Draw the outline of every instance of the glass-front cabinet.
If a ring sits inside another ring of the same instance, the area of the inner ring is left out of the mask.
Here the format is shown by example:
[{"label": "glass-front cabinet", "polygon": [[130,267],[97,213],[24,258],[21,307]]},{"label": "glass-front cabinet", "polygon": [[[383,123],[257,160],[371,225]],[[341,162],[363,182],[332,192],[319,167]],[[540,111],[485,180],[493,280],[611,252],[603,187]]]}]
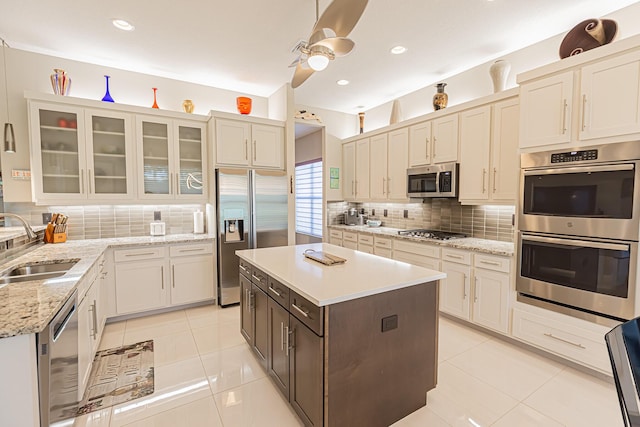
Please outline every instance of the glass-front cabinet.
[{"label": "glass-front cabinet", "polygon": [[31,103],[32,164],[35,195],[35,201],[39,203],[89,199],[126,199],[132,197],[131,173],[129,160],[132,153],[131,124],[130,115],[108,111],[94,111],[60,105]]},{"label": "glass-front cabinet", "polygon": [[146,198],[172,199],[173,198],[198,200],[204,198],[205,156],[205,125],[202,123],[182,121],[152,117],[138,116],[136,126],[138,133],[138,140],[143,143],[138,144],[139,172],[139,198]]}]

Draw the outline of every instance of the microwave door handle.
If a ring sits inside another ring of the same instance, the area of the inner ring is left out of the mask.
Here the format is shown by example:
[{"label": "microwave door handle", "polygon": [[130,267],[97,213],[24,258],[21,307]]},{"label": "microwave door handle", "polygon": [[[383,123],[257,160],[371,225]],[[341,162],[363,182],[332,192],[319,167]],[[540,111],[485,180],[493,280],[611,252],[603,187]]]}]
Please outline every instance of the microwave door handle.
[{"label": "microwave door handle", "polygon": [[524,170],[523,174],[526,176],[531,175],[565,174],[572,173],[598,172],[613,171],[620,171],[633,170],[635,165],[626,163],[628,164],[622,164],[602,166],[594,166],[572,167],[564,168],[542,169],[532,169]]},{"label": "microwave door handle", "polygon": [[621,251],[629,251],[629,245],[615,244],[593,241],[589,241],[573,239],[552,238],[548,237],[530,235],[522,234],[522,241],[531,241],[544,243],[559,244],[568,246],[585,247]]},{"label": "microwave door handle", "polygon": [[439,194],[440,192],[440,181],[441,177],[440,172],[436,172],[436,193]]}]

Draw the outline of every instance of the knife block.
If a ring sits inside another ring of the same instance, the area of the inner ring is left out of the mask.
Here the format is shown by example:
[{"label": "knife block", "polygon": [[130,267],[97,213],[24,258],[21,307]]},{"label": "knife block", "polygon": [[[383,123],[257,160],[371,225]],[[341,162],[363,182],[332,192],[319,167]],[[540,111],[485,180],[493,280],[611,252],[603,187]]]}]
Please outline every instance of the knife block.
[{"label": "knife block", "polygon": [[45,230],[44,239],[43,239],[45,243],[61,243],[66,242],[67,238],[66,232],[58,233],[54,233],[55,226],[52,224],[48,224]]}]

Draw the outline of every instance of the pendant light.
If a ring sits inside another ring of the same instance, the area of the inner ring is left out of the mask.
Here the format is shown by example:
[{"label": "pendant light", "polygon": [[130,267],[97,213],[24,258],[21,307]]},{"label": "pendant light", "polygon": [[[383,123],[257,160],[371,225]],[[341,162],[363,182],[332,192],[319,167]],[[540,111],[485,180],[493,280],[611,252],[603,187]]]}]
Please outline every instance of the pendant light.
[{"label": "pendant light", "polygon": [[6,54],[6,50],[8,46],[4,39],[0,39],[2,43],[3,53],[4,77],[5,89],[5,93],[7,113],[7,121],[4,125],[4,151],[7,153],[15,153],[16,149],[15,135],[13,125],[10,121],[9,114],[9,103],[8,84],[7,69]]}]

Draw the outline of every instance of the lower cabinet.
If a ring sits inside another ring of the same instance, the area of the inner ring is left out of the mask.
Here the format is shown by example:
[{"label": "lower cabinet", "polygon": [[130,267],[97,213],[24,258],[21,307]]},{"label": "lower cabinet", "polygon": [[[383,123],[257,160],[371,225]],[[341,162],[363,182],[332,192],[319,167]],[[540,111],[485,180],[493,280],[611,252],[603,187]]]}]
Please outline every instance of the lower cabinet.
[{"label": "lower cabinet", "polygon": [[250,280],[241,274],[239,279],[240,281],[240,297],[241,319],[241,333],[249,344],[253,345],[254,330],[253,317],[253,312],[250,305],[251,299],[251,293],[252,285]]},{"label": "lower cabinet", "polygon": [[289,346],[287,342],[289,338],[289,312],[269,297],[268,304],[268,366],[267,370],[269,375],[285,397],[289,400],[290,392],[289,387],[290,383],[289,378]]},{"label": "lower cabinet", "polygon": [[440,311],[468,320],[470,319],[470,291],[471,267],[467,265],[458,264],[446,261],[443,261],[441,265],[442,272],[447,274],[446,279],[442,279],[440,283]]},{"label": "lower cabinet", "polygon": [[114,251],[115,269],[115,311],[117,315],[137,313],[171,306],[175,306],[215,299],[215,291],[213,245],[209,243],[200,244],[144,247],[128,249],[118,249]]},{"label": "lower cabinet", "polygon": [[[266,294],[259,286],[252,282],[244,275],[240,273],[240,288],[241,296],[240,300],[241,308],[241,332],[245,339],[250,345],[258,357],[264,369],[267,367],[268,341],[267,325],[268,307],[268,298]],[[261,277],[254,274],[251,277]]]},{"label": "lower cabinet", "polygon": [[[92,365],[93,359],[98,347],[100,340],[104,323],[101,317],[100,307],[99,303],[100,295],[102,291],[100,277],[93,271],[87,280],[89,282],[86,288],[86,292],[78,294],[80,299],[78,306],[78,379],[78,399],[82,399],[88,380]],[[79,289],[84,286],[80,285]]]}]

